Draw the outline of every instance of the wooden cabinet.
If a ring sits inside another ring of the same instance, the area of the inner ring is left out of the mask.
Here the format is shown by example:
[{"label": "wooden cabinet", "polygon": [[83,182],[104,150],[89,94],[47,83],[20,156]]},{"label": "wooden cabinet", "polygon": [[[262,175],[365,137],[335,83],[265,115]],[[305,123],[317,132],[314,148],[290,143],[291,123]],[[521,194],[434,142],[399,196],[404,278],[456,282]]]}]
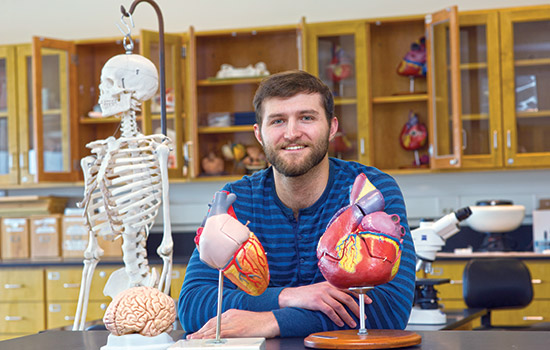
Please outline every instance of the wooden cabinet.
[{"label": "wooden cabinet", "polygon": [[[253,132],[255,117],[252,102],[254,94],[262,77],[253,72],[251,76],[241,75],[235,78],[216,78],[217,73],[225,63],[237,68],[253,67],[261,61],[271,74],[301,67],[301,34],[298,26],[281,26],[279,27],[251,28],[232,30],[198,32],[191,38],[194,49],[194,57],[196,76],[196,102],[195,129],[193,135],[194,145],[192,153],[193,171],[196,177],[204,177],[208,175],[201,166],[201,160],[210,154],[223,159],[222,146],[228,145],[230,150],[233,145],[252,146],[259,146]],[[224,171],[217,173],[225,178],[241,176],[248,171],[239,160],[240,153],[236,160],[224,159]]]},{"label": "wooden cabinet", "polygon": [[0,277],[0,316],[0,339],[5,339],[35,333],[45,329],[46,324],[45,320],[44,303],[44,273],[42,269],[14,268],[9,268],[1,270]]},{"label": "wooden cabinet", "polygon": [[[550,318],[550,280],[547,273],[550,260],[523,259],[530,271],[533,284],[534,296],[533,301],[524,309],[496,310],[491,312],[491,322],[495,325],[508,325],[517,326],[526,325],[538,322],[547,322]],[[443,284],[436,286],[442,307],[449,309],[458,309],[467,307],[463,299],[462,280],[462,276],[467,260],[445,261],[438,260],[434,264],[434,272],[426,276],[428,278],[449,278],[451,282],[447,284]]]},{"label": "wooden cabinet", "polygon": [[[73,324],[79,295],[82,276],[82,267],[62,267],[56,268],[52,267],[45,270],[46,278],[46,308],[47,328],[55,328],[69,326]],[[98,266],[94,272],[91,285],[89,300],[89,310],[86,317],[87,321],[101,319],[106,308],[110,302],[110,298],[103,295],[103,289],[111,273],[120,267],[112,266]]]},{"label": "wooden cabinet", "polygon": [[[537,6],[532,7],[458,13],[458,23],[453,24],[450,16],[439,36],[428,36],[429,57],[435,57],[438,63],[429,69],[435,87],[430,95],[433,107],[431,114],[431,129],[432,168],[459,168],[539,167],[550,165],[550,143],[543,135],[550,131],[550,109],[542,95],[550,80],[550,52],[547,48],[550,34],[550,6]],[[460,51],[449,54],[450,33],[454,33],[458,24]],[[451,95],[451,88],[461,93]]]},{"label": "wooden cabinet", "polygon": [[344,21],[346,22],[304,23],[306,61],[305,69],[320,78],[332,91],[334,96],[335,114],[339,122],[339,132],[329,146],[329,156],[367,163],[370,152],[367,113],[367,87],[363,82],[367,81],[366,32],[366,26],[364,21]]},{"label": "wooden cabinet", "polygon": [[[0,334],[0,340],[39,332],[43,330],[64,327],[71,329],[74,321],[80,289],[82,270],[81,266],[61,266],[55,266],[20,268],[0,268]],[[105,285],[112,272],[123,266],[100,263],[94,271],[91,286],[86,321],[92,321],[102,319],[111,299],[102,293]],[[186,264],[172,264],[172,277],[170,294],[177,304],[186,269]],[[161,273],[162,265],[155,265],[157,272]]]},{"label": "wooden cabinet", "polygon": [[0,48],[0,79],[2,83],[0,98],[0,134],[4,135],[0,152],[0,180],[2,184],[26,184],[42,181],[72,181],[76,179],[75,155],[74,148],[76,140],[75,129],[70,117],[74,104],[70,103],[72,91],[76,86],[73,81],[74,71],[72,48],[64,43],[42,38],[33,38],[33,44],[7,46]]},{"label": "wooden cabinet", "polygon": [[397,73],[397,68],[411,48],[412,43],[421,44],[421,40],[424,36],[424,18],[420,16],[412,16],[396,18],[385,18],[369,20],[367,30],[368,68],[368,77],[367,81],[370,91],[368,111],[369,127],[370,134],[367,142],[369,153],[368,163],[376,167],[393,173],[425,171],[429,164],[420,158],[428,154],[427,143],[415,151],[402,148],[400,139],[402,129],[409,119],[409,114],[414,113],[418,118],[420,124],[428,125],[427,86],[425,76],[419,76],[412,79]]}]

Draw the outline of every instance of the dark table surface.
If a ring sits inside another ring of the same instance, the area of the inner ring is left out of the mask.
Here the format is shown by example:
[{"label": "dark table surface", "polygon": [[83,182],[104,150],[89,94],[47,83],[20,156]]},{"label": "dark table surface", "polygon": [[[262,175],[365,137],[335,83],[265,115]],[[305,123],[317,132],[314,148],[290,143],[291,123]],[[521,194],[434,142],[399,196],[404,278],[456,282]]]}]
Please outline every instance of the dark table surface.
[{"label": "dark table surface", "polygon": [[[550,332],[544,331],[535,332],[513,331],[417,331],[422,337],[421,344],[403,349],[457,350],[498,349],[529,350],[550,349]],[[46,331],[41,333],[3,341],[0,342],[0,350],[63,349],[78,350],[98,350],[107,343],[108,331]],[[284,350],[307,349],[303,343],[303,338],[276,338],[267,340],[266,346],[267,350]],[[175,340],[182,336],[182,331],[176,331],[171,334]]]}]

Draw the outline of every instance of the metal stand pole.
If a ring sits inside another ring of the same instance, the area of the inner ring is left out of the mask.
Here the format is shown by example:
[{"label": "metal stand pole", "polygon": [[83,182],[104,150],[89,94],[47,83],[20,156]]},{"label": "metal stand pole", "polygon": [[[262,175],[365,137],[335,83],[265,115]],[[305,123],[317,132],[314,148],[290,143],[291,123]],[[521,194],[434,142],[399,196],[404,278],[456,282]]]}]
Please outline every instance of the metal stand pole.
[{"label": "metal stand pole", "polygon": [[156,2],[152,0],[134,0],[128,12],[125,9],[121,4],[121,11],[124,16],[128,17],[133,14],[135,9],[138,4],[144,1],[150,4],[155,9],[157,16],[159,24],[159,71],[161,107],[161,130],[163,135],[167,136],[166,115],[166,86],[165,71],[164,28],[163,17],[160,9]]},{"label": "metal stand pole", "polygon": [[365,305],[364,298],[367,291],[371,290],[375,287],[351,287],[350,290],[357,293],[359,297],[359,302],[358,300],[360,310],[360,314],[359,318],[360,324],[360,328],[357,334],[360,335],[368,335],[368,332],[366,328],[365,315]]}]

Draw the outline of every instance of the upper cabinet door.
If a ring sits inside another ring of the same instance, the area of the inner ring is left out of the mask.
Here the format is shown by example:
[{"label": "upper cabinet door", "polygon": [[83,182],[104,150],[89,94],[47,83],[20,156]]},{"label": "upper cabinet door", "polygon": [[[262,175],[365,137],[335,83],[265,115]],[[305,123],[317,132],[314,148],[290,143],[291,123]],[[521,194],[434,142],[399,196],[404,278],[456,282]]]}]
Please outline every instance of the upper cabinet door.
[{"label": "upper cabinet door", "polygon": [[501,15],[501,29],[503,96],[503,121],[505,133],[505,165],[513,167],[522,166],[550,166],[550,99],[546,97],[550,84],[550,7],[541,7],[536,9],[522,10],[502,10]]},{"label": "upper cabinet door", "polygon": [[430,131],[429,135],[431,155],[430,163],[432,168],[457,168],[461,166],[462,140],[460,88],[459,51],[459,37],[457,7],[451,7],[426,17],[428,83],[430,126]]},{"label": "upper cabinet door", "polygon": [[462,150],[462,168],[476,168],[499,167],[503,165],[503,154],[501,88],[500,63],[500,48],[498,10],[488,12],[459,15],[460,35],[460,69],[462,109],[461,125],[463,141]]},{"label": "upper cabinet door", "polygon": [[73,59],[75,55],[75,47],[73,43],[45,38],[33,37],[33,44],[32,66],[33,80],[34,138],[37,181],[77,181],[79,172],[77,148],[77,113],[75,88],[76,90],[76,69]]},{"label": "upper cabinet door", "polygon": [[366,27],[363,21],[347,21],[345,22],[336,22],[303,24],[306,44],[305,49],[306,54],[305,69],[320,78],[324,83],[330,87],[334,96],[335,114],[339,122],[339,131],[330,145],[329,156],[366,163],[372,163],[367,141],[368,137],[367,107],[368,92],[366,84],[362,83],[367,81],[366,40]]},{"label": "upper cabinet door", "polygon": [[18,182],[18,172],[17,121],[17,115],[16,106],[17,102],[15,47],[13,46],[0,47],[0,183],[5,184],[14,184]]},{"label": "upper cabinet door", "polygon": [[[182,64],[182,37],[178,34],[164,34],[164,55],[165,67],[164,78],[166,97],[166,130],[167,136],[171,139],[172,144],[168,162],[169,176],[172,178],[180,178],[184,176],[183,138],[184,132],[183,119],[184,121],[182,72],[181,68]],[[154,97],[148,101],[144,101],[142,111],[143,121],[142,126],[144,135],[161,134],[161,89],[160,40],[158,32],[147,31],[143,30],[141,33],[141,40],[140,51],[142,55],[150,59],[155,65],[159,73],[159,89]]]}]

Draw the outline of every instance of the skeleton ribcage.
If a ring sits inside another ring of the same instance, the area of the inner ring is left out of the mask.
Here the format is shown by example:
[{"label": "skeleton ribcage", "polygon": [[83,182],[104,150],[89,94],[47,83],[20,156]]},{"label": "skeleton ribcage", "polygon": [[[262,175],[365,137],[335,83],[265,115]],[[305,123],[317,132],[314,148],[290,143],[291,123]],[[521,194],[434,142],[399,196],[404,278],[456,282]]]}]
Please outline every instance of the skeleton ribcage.
[{"label": "skeleton ribcage", "polygon": [[161,202],[162,187],[159,163],[154,151],[159,143],[153,138],[145,137],[127,139],[123,138],[116,140],[116,147],[103,145],[102,149],[95,148],[95,152],[98,156],[94,165],[91,170],[91,177],[87,185],[89,193],[85,194],[86,210],[89,224],[94,232],[108,239],[112,239],[119,234],[148,230],[153,223]]}]

